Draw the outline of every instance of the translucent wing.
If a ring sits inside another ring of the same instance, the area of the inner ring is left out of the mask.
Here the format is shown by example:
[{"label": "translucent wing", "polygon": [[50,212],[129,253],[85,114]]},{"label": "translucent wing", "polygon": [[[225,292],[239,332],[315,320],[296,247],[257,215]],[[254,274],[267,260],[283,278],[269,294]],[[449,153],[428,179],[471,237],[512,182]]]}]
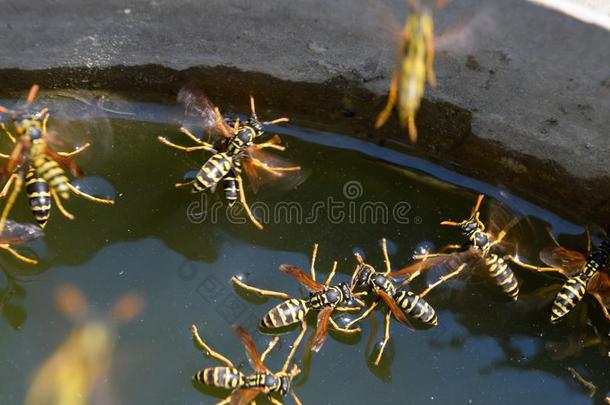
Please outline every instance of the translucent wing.
[{"label": "translucent wing", "polygon": [[7,244],[22,244],[39,238],[43,236],[43,232],[40,227],[32,224],[23,224],[10,220],[6,220],[2,234],[0,237],[0,243]]},{"label": "translucent wing", "polygon": [[269,184],[273,184],[273,187],[285,190],[293,189],[304,182],[307,177],[308,172],[302,170],[300,166],[295,164],[288,159],[266,151],[259,149],[254,145],[247,150],[242,159],[243,164],[246,169],[246,174],[251,185],[256,184],[256,191],[260,185]]},{"label": "translucent wing", "polygon": [[388,294],[379,289],[378,294],[388,307],[396,319],[411,329],[415,329],[414,328],[407,318],[403,311],[400,309],[392,297],[391,298]]},{"label": "translucent wing", "polygon": [[[395,279],[401,278],[415,273],[420,272],[442,265],[446,263],[451,259],[450,255],[446,256],[442,256],[432,257],[429,258],[422,254],[421,260],[414,263],[410,265],[395,271],[389,273],[389,276]],[[421,256],[417,256],[418,258]]]},{"label": "translucent wing", "polygon": [[263,392],[263,387],[258,387],[260,388],[237,389],[231,394],[230,403],[232,405],[247,405],[251,403],[257,396]]},{"label": "translucent wing", "polygon": [[[220,136],[229,138],[235,135],[232,130],[227,124],[220,113],[219,109],[198,89],[190,85],[188,85],[181,88],[177,97],[178,102],[184,105],[185,109],[186,122],[183,125],[187,127],[191,124],[200,127],[202,131],[211,137]],[[207,140],[213,143],[212,139]]]},{"label": "translucent wing", "polygon": [[324,343],[326,339],[327,333],[327,329],[331,314],[333,312],[333,308],[327,307],[319,313],[316,331],[313,339],[312,348],[313,351],[318,352]]},{"label": "translucent wing", "polygon": [[299,281],[303,285],[309,289],[309,290],[314,292],[323,290],[325,287],[324,285],[314,280],[303,271],[299,268],[295,266],[286,264],[281,264],[279,270],[293,277]]},{"label": "translucent wing", "polygon": [[587,286],[587,291],[597,300],[601,307],[603,313],[606,318],[610,321],[610,274],[604,271],[602,271],[595,274],[589,282]]},{"label": "translucent wing", "polygon": [[511,241],[518,240],[519,229],[517,226],[521,219],[515,215],[505,206],[496,200],[490,200],[488,211],[487,232],[491,235],[493,240],[495,240],[502,235],[510,235],[510,237],[503,237],[502,242],[498,245],[507,251],[514,251],[514,245]]},{"label": "translucent wing", "polygon": [[540,253],[540,260],[549,266],[564,270],[560,273],[568,277],[575,275],[583,269],[586,263],[586,257],[583,253],[571,250],[561,247],[544,248]]},{"label": "translucent wing", "polygon": [[245,347],[246,353],[253,369],[259,372],[264,372],[268,371],[264,365],[256,348],[253,340],[250,334],[242,327],[238,325],[234,325],[234,329]]}]

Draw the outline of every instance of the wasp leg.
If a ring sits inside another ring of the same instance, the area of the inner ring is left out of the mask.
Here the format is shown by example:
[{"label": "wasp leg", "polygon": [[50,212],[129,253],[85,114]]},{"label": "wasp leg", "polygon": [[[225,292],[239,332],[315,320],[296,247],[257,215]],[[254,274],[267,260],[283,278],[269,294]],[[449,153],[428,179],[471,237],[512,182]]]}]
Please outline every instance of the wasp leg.
[{"label": "wasp leg", "polygon": [[270,402],[274,405],[283,405],[285,404],[281,401],[275,398],[270,395],[267,396],[267,397]]},{"label": "wasp leg", "polygon": [[281,299],[286,300],[290,299],[290,296],[286,293],[269,290],[260,289],[256,287],[251,286],[245,283],[235,276],[230,279],[234,284],[245,290],[249,292],[255,293],[267,297],[273,297]]},{"label": "wasp leg", "polygon": [[0,198],[4,198],[8,192],[12,184],[16,179],[19,175],[15,173],[13,173],[9,178],[5,184],[5,185],[0,193]]},{"label": "wasp leg", "polygon": [[448,274],[441,276],[436,282],[432,284],[424,291],[420,294],[418,295],[422,298],[426,296],[430,291],[439,285],[456,276],[463,271],[466,267],[466,263],[462,263],[456,270]]},{"label": "wasp leg", "polygon": [[[23,180],[20,174],[14,174],[10,176],[13,180],[14,186],[12,191],[7,200],[1,215],[0,218],[0,235],[2,235],[4,228],[5,223],[17,197],[22,187]],[[6,185],[0,194],[3,196],[9,191]]]},{"label": "wasp leg", "polygon": [[384,338],[379,348],[379,350],[374,362],[374,366],[378,366],[388,341],[389,341],[390,335],[389,333],[391,317],[391,312],[388,308],[386,311],[384,325]]},{"label": "wasp leg", "polygon": [[231,400],[231,395],[228,396],[228,397],[221,401],[216,404],[217,405],[225,405],[230,404]]},{"label": "wasp leg", "polygon": [[241,202],[246,212],[246,213],[251,221],[259,230],[263,230],[263,225],[256,219],[251,211],[249,206],[247,202],[244,190],[243,183],[241,176],[237,176],[236,179],[239,185],[240,202]]},{"label": "wasp leg", "polygon": [[390,273],[391,269],[391,265],[388,253],[387,246],[387,242],[385,238],[383,238],[381,242],[382,242],[382,250],[384,257],[384,262],[386,266],[386,271],[383,275],[387,275]]},{"label": "wasp leg", "polygon": [[89,143],[87,143],[75,149],[74,151],[70,152],[58,152],[59,155],[66,157],[72,157],[84,151],[90,147],[92,145]]},{"label": "wasp leg", "polygon": [[268,345],[264,352],[262,353],[260,357],[263,363],[266,357],[276,346],[279,341],[279,337],[276,336]]},{"label": "wasp leg", "polygon": [[511,255],[508,255],[506,258],[513,263],[521,267],[526,269],[531,270],[538,272],[561,272],[561,269],[552,267],[541,267],[528,264],[523,262],[519,259],[518,258]]},{"label": "wasp leg", "polygon": [[313,247],[311,262],[310,267],[310,271],[312,279],[315,281],[316,279],[315,262],[317,257],[318,247],[319,246],[316,242]]},{"label": "wasp leg", "polygon": [[210,144],[205,142],[200,139],[187,129],[184,127],[180,127],[180,131],[186,135],[195,142],[199,144],[199,145],[206,146],[211,149],[214,150],[213,146]]},{"label": "wasp leg", "polygon": [[291,349],[288,356],[285,361],[282,368],[282,372],[286,372],[289,366],[292,361],[297,350],[302,340],[307,329],[307,324],[304,320],[301,324],[301,330],[299,334],[292,344]]},{"label": "wasp leg", "polygon": [[186,187],[192,185],[195,181],[196,180],[191,180],[191,181],[180,183],[176,183],[175,186],[177,188]]},{"label": "wasp leg", "polygon": [[197,343],[207,356],[209,356],[224,364],[229,367],[234,368],[233,363],[228,359],[219,353],[215,351],[205,343],[199,335],[197,327],[194,325],[192,325],[191,328],[192,333]]},{"label": "wasp leg", "polygon": [[364,312],[358,317],[350,321],[345,327],[345,329],[350,329],[352,325],[364,319],[370,315],[370,314],[375,308],[379,303],[379,300],[377,300]]},{"label": "wasp leg", "polygon": [[271,139],[265,142],[253,145],[256,149],[260,149],[269,148],[281,151],[285,151],[286,148],[284,146],[280,145],[281,140],[279,136],[278,135],[274,135]]},{"label": "wasp leg", "polygon": [[95,197],[89,194],[83,192],[74,186],[69,182],[66,182],[67,186],[74,194],[78,196],[97,203],[112,205],[115,203],[114,200]]},{"label": "wasp leg", "polygon": [[7,136],[10,139],[13,144],[16,143],[16,139],[8,129],[4,123],[2,122],[0,122],[0,127]]},{"label": "wasp leg", "polygon": [[426,19],[422,17],[422,23],[424,35],[424,39],[426,50],[426,73],[427,79],[431,86],[432,87],[436,87],[436,77],[433,66],[434,56],[435,51],[434,46],[434,38],[432,17],[430,15],[426,15]]},{"label": "wasp leg", "polygon": [[329,322],[333,329],[337,331],[342,333],[349,334],[360,333],[361,331],[360,327],[348,328],[339,326],[334,319],[330,318]]},{"label": "wasp leg", "polygon": [[10,253],[18,259],[26,263],[31,264],[37,264],[38,262],[37,260],[29,258],[20,254],[16,251],[9,246],[11,245],[5,244],[0,244],[0,249],[4,249]]},{"label": "wasp leg", "polygon": [[38,115],[44,115],[44,117],[42,123],[42,130],[43,134],[47,134],[47,126],[50,115],[48,113],[48,108],[44,108],[38,112]]},{"label": "wasp leg", "polygon": [[496,238],[497,239],[493,241],[491,245],[496,245],[502,242],[502,241],[506,236],[511,228],[516,225],[519,221],[519,219],[518,218],[514,218],[503,228],[498,234]]},{"label": "wasp leg", "polygon": [[293,172],[301,170],[301,166],[281,167],[274,167],[270,166],[256,158],[251,159],[253,165],[262,169],[272,174],[277,176],[281,176],[285,172]]},{"label": "wasp leg", "polygon": [[50,191],[53,198],[56,203],[58,208],[62,215],[71,220],[75,219],[74,215],[67,211],[63,205],[55,189],[51,188]]},{"label": "wasp leg", "polygon": [[334,261],[333,266],[324,283],[326,287],[330,287],[329,286],[336,272],[337,266],[337,261]]},{"label": "wasp leg", "polygon": [[413,280],[421,274],[421,271],[416,271],[416,272],[411,274],[400,283],[399,288],[408,285]]},{"label": "wasp leg", "polygon": [[396,71],[393,75],[392,80],[390,85],[388,97],[386,105],[383,109],[378,116],[375,124],[375,128],[379,128],[384,125],[389,117],[396,102],[397,95],[398,79],[398,74]]},{"label": "wasp leg", "polygon": [[185,146],[178,145],[169,141],[167,138],[160,136],[159,135],[158,140],[162,143],[173,148],[189,152],[200,150],[204,150],[209,151],[213,153],[217,153],[217,152],[214,148],[207,144],[203,145],[187,147]]},{"label": "wasp leg", "polygon": [[359,307],[351,306],[347,307],[337,306],[334,310],[338,312],[357,312],[361,309],[360,305]]}]

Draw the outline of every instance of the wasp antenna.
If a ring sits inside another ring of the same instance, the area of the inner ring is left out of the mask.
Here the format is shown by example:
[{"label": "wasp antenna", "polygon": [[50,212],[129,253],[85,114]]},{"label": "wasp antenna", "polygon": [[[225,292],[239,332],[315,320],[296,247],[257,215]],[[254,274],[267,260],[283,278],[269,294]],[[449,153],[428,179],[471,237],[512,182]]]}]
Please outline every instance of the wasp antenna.
[{"label": "wasp antenna", "polygon": [[250,95],[250,102],[251,112],[252,116],[256,117],[255,104],[254,96]]},{"label": "wasp antenna", "polygon": [[28,94],[26,101],[27,104],[31,104],[34,100],[39,90],[39,86],[36,84],[34,84],[31,88]]},{"label": "wasp antenna", "polygon": [[483,199],[485,198],[484,194],[479,194],[475,205],[471,213],[471,217],[472,217],[478,212]]},{"label": "wasp antenna", "polygon": [[9,111],[6,107],[2,106],[0,106],[0,113],[7,113]]}]

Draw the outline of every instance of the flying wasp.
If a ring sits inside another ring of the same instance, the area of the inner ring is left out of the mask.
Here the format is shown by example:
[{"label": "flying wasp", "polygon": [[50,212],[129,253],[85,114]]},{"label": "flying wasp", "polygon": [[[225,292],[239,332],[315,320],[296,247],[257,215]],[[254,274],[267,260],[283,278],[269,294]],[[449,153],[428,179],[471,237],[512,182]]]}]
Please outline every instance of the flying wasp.
[{"label": "flying wasp", "polygon": [[262,149],[286,150],[280,143],[279,136],[275,135],[268,141],[256,144],[255,140],[264,134],[264,126],[287,122],[288,118],[284,117],[269,121],[260,121],[256,113],[254,98],[250,97],[251,116],[243,122],[238,119],[224,119],[220,112],[204,94],[189,87],[183,87],[178,94],[178,101],[186,106],[186,114],[196,118],[200,121],[204,131],[210,135],[210,142],[204,142],[183,126],[179,130],[198,145],[187,147],[173,143],[164,137],[158,137],[159,141],[168,146],[188,152],[203,150],[213,154],[201,167],[193,179],[183,183],[177,183],[176,187],[192,186],[192,192],[200,192],[210,189],[213,193],[220,182],[222,184],[225,196],[230,207],[239,199],[249,218],[256,227],[262,229],[263,225],[254,217],[246,200],[241,173],[243,168],[248,177],[249,183],[254,192],[258,191],[260,177],[257,169],[275,178],[283,177],[287,173],[300,171],[300,166],[276,166],[275,162],[282,162],[279,158],[263,153]]},{"label": "flying wasp", "polygon": [[200,336],[196,326],[192,324],[192,331],[194,338],[198,345],[207,355],[225,365],[222,366],[206,368],[197,372],[193,377],[194,382],[216,387],[233,390],[229,396],[217,404],[234,404],[243,405],[254,403],[255,398],[260,395],[266,395],[271,403],[276,405],[284,403],[272,396],[275,392],[284,398],[289,393],[296,404],[302,404],[291,387],[292,380],[301,373],[299,367],[295,364],[289,369],[295,353],[303,337],[305,331],[304,327],[291,346],[291,350],[280,372],[271,372],[264,364],[266,356],[272,351],[279,341],[279,336],[271,342],[263,353],[259,355],[251,335],[240,326],[233,326],[245,349],[254,373],[246,375],[236,368],[232,362],[206,344]]},{"label": "flying wasp", "polygon": [[358,329],[346,329],[338,325],[331,316],[334,311],[348,312],[359,308],[349,305],[353,300],[359,301],[353,296],[350,288],[345,282],[332,286],[330,284],[336,272],[337,261],[333,266],[324,283],[316,282],[315,260],[317,255],[318,246],[316,243],[313,250],[310,270],[311,276],[307,275],[304,271],[295,266],[286,264],[279,266],[281,271],[295,278],[310,291],[309,296],[304,299],[291,298],[287,293],[259,289],[246,284],[237,275],[232,278],[233,283],[246,290],[263,296],[280,298],[285,301],[268,311],[261,321],[260,326],[267,329],[277,329],[299,323],[306,325],[303,321],[310,311],[318,311],[317,325],[311,348],[315,352],[319,351],[326,339],[328,324],[338,331],[345,333],[358,333]]},{"label": "flying wasp", "polygon": [[[367,264],[359,254],[355,255],[358,263],[352,277],[352,289],[365,288],[378,298],[360,315],[347,324],[346,329],[369,316],[382,299],[386,306],[384,337],[374,362],[375,366],[379,364],[390,336],[389,332],[391,315],[393,315],[397,320],[410,328],[414,329],[407,317],[407,315],[430,326],[436,326],[438,321],[435,309],[420,296],[403,288],[418,275],[425,265],[432,265],[428,262],[419,262],[398,271],[392,271],[388,253],[386,239],[382,239],[381,245],[386,268],[386,272],[378,272],[371,265]],[[409,276],[397,287],[395,280]],[[368,292],[359,293],[365,296]]]},{"label": "flying wasp", "polygon": [[610,237],[606,233],[599,244],[593,250],[589,232],[587,230],[587,254],[562,247],[549,231],[552,239],[555,243],[555,247],[543,249],[540,253],[540,258],[548,267],[540,267],[524,263],[517,257],[509,257],[513,262],[522,267],[539,272],[557,272],[568,278],[558,292],[551,308],[551,322],[555,323],[561,320],[577,306],[587,292],[593,296],[599,304],[606,319],[610,320]]},{"label": "flying wasp", "polygon": [[4,123],[0,123],[0,127],[15,146],[10,155],[0,154],[0,156],[9,160],[0,170],[0,174],[4,178],[9,177],[0,193],[0,198],[6,197],[12,186],[13,190],[3,210],[0,222],[6,220],[16,198],[22,187],[25,172],[26,188],[30,207],[37,223],[43,228],[46,224],[50,215],[51,197],[54,199],[61,213],[69,219],[75,218],[63,206],[61,199],[68,199],[71,193],[88,200],[104,204],[114,204],[114,200],[95,197],[80,190],[71,183],[66,174],[66,170],[76,177],[82,177],[83,173],[80,167],[70,158],[90,147],[88,143],[71,152],[57,152],[49,145],[48,138],[47,124],[49,119],[49,113],[46,108],[36,112],[31,112],[31,106],[39,90],[38,86],[34,85],[30,90],[24,105],[16,110],[10,110],[0,105],[0,113],[8,113],[18,136],[16,137],[10,132]]},{"label": "flying wasp", "polygon": [[[486,227],[480,219],[479,209],[485,195],[479,195],[468,219],[458,222],[449,220],[441,222],[441,225],[453,226],[460,228],[461,232],[468,240],[464,245],[449,245],[445,248],[457,251],[453,253],[443,253],[415,255],[416,259],[428,260],[429,265],[425,268],[430,268],[441,264],[454,270],[443,276],[437,281],[432,284],[420,295],[425,296],[434,288],[446,281],[458,275],[465,269],[482,262],[487,270],[489,275],[510,299],[516,300],[519,292],[519,284],[505,257],[500,255],[495,252],[505,238],[508,232],[517,222],[517,218],[513,219],[502,229],[497,234],[493,231],[486,231]],[[492,227],[497,228],[497,224],[492,219],[490,222]],[[494,208],[500,208],[496,204]]]},{"label": "flying wasp", "polygon": [[[433,67],[434,55],[434,26],[431,8],[417,0],[408,0],[414,10],[408,17],[401,32],[398,50],[398,60],[400,66],[396,68],[393,74],[390,86],[387,104],[377,118],[375,127],[379,128],[384,125],[391,113],[394,105],[398,102],[398,112],[401,125],[408,128],[409,138],[413,144],[417,139],[417,129],[415,123],[415,118],[423,96],[426,79],[432,87],[436,87],[436,78]],[[441,7],[445,1],[437,0],[437,7]]]}]

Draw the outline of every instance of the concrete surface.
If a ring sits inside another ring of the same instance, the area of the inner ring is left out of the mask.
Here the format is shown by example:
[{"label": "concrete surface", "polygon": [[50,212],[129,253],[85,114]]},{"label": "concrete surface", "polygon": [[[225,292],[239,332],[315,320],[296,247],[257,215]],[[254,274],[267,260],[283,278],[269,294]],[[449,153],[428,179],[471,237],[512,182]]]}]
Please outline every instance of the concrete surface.
[{"label": "concrete surface", "polygon": [[[126,1],[38,0],[24,1],[0,0],[0,31],[0,74],[11,69],[42,69],[58,67],[104,68],[119,65],[136,66],[150,64],[180,70],[198,66],[227,66],[247,71],[264,73],[283,80],[320,83],[339,77],[362,86],[377,95],[385,94],[394,63],[396,36],[406,12],[405,0],[264,0],[254,1],[238,0],[138,0]],[[597,11],[596,18],[602,24],[593,25],[551,9],[522,0],[455,0],[436,13],[437,49],[436,68],[439,86],[425,95],[434,102],[447,102],[472,112],[472,133],[479,138],[499,145],[506,150],[558,165],[573,177],[596,180],[595,184],[610,185],[610,32],[601,27],[610,19],[608,0],[558,1]],[[600,192],[610,197],[609,189]]]}]

